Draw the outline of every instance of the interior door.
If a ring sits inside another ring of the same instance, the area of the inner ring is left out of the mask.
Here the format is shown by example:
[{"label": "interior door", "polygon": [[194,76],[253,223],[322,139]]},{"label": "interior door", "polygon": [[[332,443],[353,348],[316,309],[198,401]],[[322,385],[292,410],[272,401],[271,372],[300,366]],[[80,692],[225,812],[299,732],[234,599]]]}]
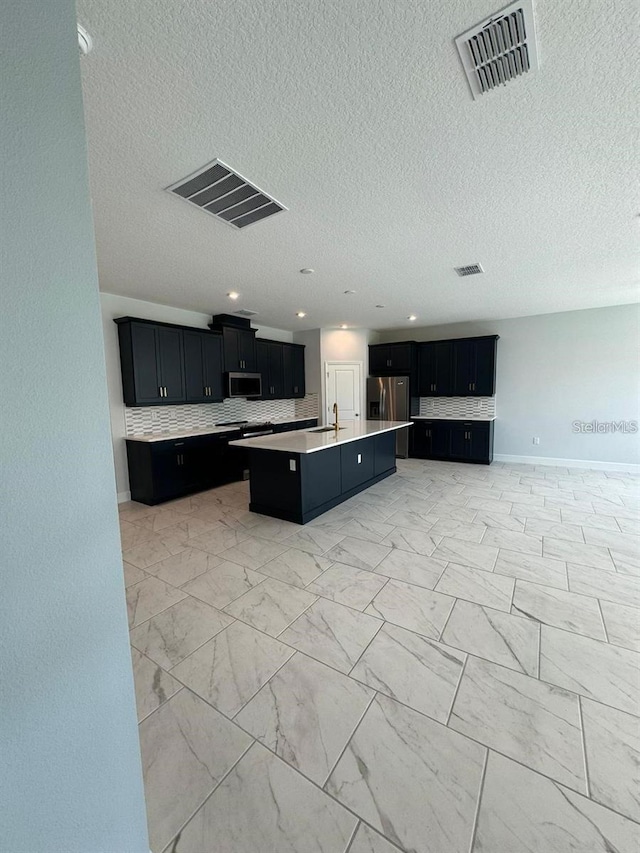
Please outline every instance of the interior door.
[{"label": "interior door", "polygon": [[338,404],[340,422],[358,420],[361,415],[362,373],[362,364],[358,362],[326,362],[325,379],[325,387],[326,391],[325,400],[325,423],[334,423],[333,404]]}]

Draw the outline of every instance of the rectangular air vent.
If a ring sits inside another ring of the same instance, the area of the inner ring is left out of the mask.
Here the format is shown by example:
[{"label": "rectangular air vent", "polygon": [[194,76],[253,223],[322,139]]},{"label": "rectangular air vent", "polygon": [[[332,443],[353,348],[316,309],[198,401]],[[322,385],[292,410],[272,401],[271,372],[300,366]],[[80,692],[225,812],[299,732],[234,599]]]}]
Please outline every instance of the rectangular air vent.
[{"label": "rectangular air vent", "polygon": [[484,273],[484,271],[480,263],[476,263],[474,264],[468,265],[454,268],[454,269],[458,276],[462,277]]},{"label": "rectangular air vent", "polygon": [[286,207],[245,179],[220,160],[216,160],[186,178],[168,187],[167,191],[175,194],[229,225],[240,229],[287,209]]},{"label": "rectangular air vent", "polygon": [[247,318],[255,316],[259,312],[253,310],[245,309],[240,309],[232,313],[236,315]]},{"label": "rectangular air vent", "polygon": [[529,72],[538,68],[538,58],[534,27],[533,0],[524,0],[512,4],[460,36],[455,40],[472,92],[474,99]]}]

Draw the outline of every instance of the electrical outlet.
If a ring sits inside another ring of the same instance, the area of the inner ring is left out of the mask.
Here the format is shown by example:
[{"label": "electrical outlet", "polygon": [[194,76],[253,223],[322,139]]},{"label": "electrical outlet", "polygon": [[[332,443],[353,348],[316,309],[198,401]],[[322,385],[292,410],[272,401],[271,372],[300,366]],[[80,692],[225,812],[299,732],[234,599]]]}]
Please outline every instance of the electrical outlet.
[{"label": "electrical outlet", "polygon": [[538,437],[533,437],[533,445],[539,445],[540,443],[540,438]]},{"label": "electrical outlet", "polygon": [[156,424],[160,422],[160,412],[153,410],[151,413],[151,422],[152,424]]}]

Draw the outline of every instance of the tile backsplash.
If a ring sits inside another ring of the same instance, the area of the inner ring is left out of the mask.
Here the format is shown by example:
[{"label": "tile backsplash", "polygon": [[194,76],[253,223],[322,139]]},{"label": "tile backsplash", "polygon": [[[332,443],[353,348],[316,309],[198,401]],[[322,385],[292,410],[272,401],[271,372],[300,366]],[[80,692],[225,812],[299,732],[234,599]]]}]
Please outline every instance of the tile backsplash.
[{"label": "tile backsplash", "polygon": [[225,421],[254,420],[271,420],[287,418],[318,418],[319,403],[317,394],[307,394],[304,399],[293,400],[255,401],[243,399],[228,399],[220,403],[159,407],[125,407],[125,427],[127,436],[155,434],[171,431],[208,428]]},{"label": "tile backsplash", "polygon": [[493,417],[496,413],[496,397],[442,397],[432,398],[420,398],[420,405],[419,412],[420,416],[444,419],[462,417]]}]

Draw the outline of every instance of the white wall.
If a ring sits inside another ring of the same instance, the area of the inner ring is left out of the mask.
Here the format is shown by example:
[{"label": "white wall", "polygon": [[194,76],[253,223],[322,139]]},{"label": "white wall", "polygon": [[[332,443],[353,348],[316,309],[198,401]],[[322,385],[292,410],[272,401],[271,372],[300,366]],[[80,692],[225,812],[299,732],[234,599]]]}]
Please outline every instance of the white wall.
[{"label": "white wall", "polygon": [[0,421],[0,555],[2,586],[0,609],[0,681],[2,685],[0,720],[0,849],[14,853],[114,853],[149,853],[111,451],[94,241],[89,195],[75,12],[73,0],[49,0],[45,3],[3,3],[0,33],[0,73],[3,105],[0,129],[2,208],[0,215],[0,360],[2,364]]},{"label": "white wall", "polygon": [[[495,455],[501,457],[521,457],[534,461],[545,458],[634,465],[640,463],[640,435],[618,433],[578,434],[571,431],[575,420],[602,422],[639,419],[640,376],[638,359],[640,338],[640,308],[636,304],[503,320],[466,323],[381,333],[381,342],[388,342],[408,339],[431,340],[499,333],[497,369],[497,418],[495,430]],[[533,445],[533,436],[540,437],[540,445]]]},{"label": "white wall", "polygon": [[[128,499],[129,484],[125,442],[125,408],[123,399],[117,327],[113,320],[118,317],[127,316],[207,329],[212,315],[194,312],[107,293],[101,293],[100,298],[101,302],[105,358],[106,364],[112,439],[116,481],[119,500]],[[293,342],[293,332],[254,325],[258,337],[289,342]]]}]

